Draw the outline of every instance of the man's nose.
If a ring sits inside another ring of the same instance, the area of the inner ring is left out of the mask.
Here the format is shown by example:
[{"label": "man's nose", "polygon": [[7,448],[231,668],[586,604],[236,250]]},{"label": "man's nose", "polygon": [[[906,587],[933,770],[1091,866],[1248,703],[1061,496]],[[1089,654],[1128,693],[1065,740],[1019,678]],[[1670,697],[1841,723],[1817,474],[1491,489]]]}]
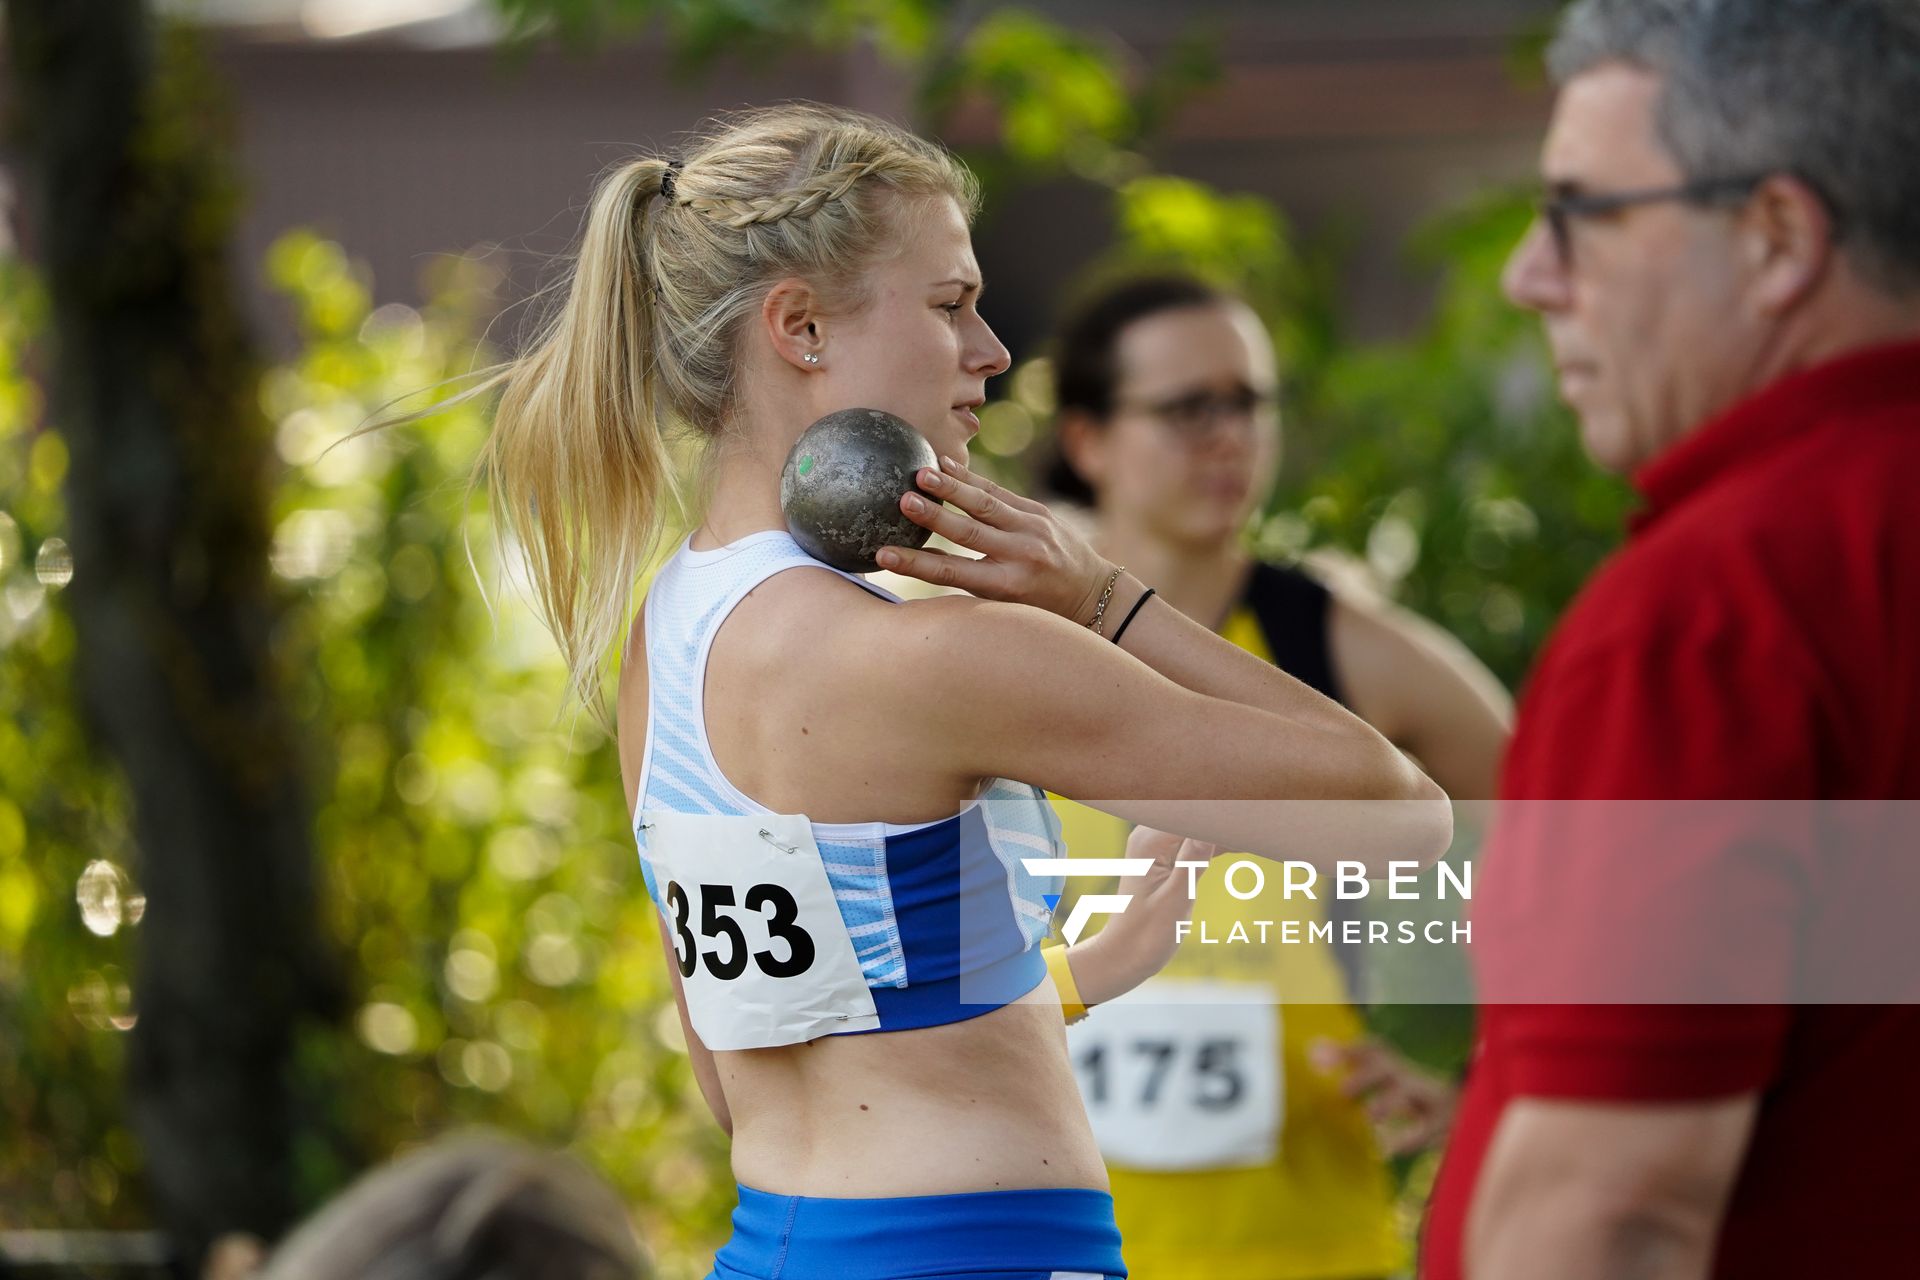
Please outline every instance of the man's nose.
[{"label": "man's nose", "polygon": [[1544,218],[1536,218],[1511,254],[1502,273],[1501,282],[1503,293],[1515,306],[1539,312],[1555,310],[1566,304],[1570,289],[1567,272],[1556,249]]}]

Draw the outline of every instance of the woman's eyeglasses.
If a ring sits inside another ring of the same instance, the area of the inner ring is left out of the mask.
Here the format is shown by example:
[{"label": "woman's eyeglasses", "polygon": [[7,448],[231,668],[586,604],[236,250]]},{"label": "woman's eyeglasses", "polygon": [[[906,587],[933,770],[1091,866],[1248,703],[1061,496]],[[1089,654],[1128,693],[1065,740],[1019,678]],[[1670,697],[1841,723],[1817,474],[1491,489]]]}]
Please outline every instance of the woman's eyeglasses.
[{"label": "woman's eyeglasses", "polygon": [[1184,443],[1197,444],[1208,439],[1221,424],[1251,423],[1257,414],[1271,409],[1278,402],[1275,391],[1240,387],[1228,392],[1198,391],[1153,401],[1123,400],[1116,403],[1115,410],[1140,413],[1153,419]]}]

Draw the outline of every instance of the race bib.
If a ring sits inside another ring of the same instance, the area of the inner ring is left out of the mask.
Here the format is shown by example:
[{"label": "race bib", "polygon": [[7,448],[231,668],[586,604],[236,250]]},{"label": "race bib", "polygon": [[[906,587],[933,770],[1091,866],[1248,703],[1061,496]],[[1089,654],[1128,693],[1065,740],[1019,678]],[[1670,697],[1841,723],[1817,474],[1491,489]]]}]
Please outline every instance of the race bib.
[{"label": "race bib", "polygon": [[1280,1053],[1280,1010],[1273,989],[1257,984],[1156,978],[1096,1010],[1067,1030],[1073,1065],[1100,1150],[1112,1164],[1143,1170],[1193,1170],[1269,1164],[1278,1153],[1284,1084]]},{"label": "race bib", "polygon": [[640,815],[665,924],[671,938],[692,1025],[709,1050],[739,1050],[796,1044],[835,1032],[878,1029],[878,1015],[805,815],[710,815],[645,809]]}]

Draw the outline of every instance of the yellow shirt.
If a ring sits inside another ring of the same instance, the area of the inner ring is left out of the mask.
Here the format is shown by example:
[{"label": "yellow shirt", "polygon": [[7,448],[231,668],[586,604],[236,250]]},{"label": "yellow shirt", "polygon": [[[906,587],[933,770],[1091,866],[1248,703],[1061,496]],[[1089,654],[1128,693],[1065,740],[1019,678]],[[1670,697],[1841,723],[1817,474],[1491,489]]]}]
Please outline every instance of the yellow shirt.
[{"label": "yellow shirt", "polygon": [[[1340,1095],[1338,1079],[1324,1075],[1307,1060],[1308,1047],[1318,1038],[1348,1043],[1365,1034],[1330,946],[1305,940],[1305,922],[1322,919],[1323,902],[1282,897],[1280,868],[1268,863],[1265,891],[1243,902],[1226,891],[1229,858],[1222,857],[1200,879],[1191,934],[1160,979],[1228,982],[1269,987],[1279,1001],[1275,1068],[1280,1094],[1277,1144],[1259,1164],[1170,1170],[1131,1167],[1108,1152],[1115,1207],[1130,1273],[1144,1280],[1317,1280],[1388,1275],[1409,1265],[1396,1224],[1392,1181],[1362,1107]],[[1111,816],[1054,796],[1071,854],[1116,857],[1125,844],[1126,825]],[[1259,657],[1273,659],[1250,609],[1241,606],[1230,617],[1221,634]],[[1221,1085],[1224,1076],[1196,1085],[1163,1073],[1146,1087],[1152,1092]],[[1280,945],[1278,931],[1286,919],[1300,920],[1301,941]],[[1236,921],[1255,942],[1227,945]],[[1091,1086],[1087,1054],[1076,1051],[1084,1089]],[[1258,943],[1258,921],[1271,921],[1266,945]],[[1253,880],[1242,872],[1235,887],[1247,893]],[[1082,1028],[1095,1028],[1102,1014],[1096,1009]],[[1201,928],[1219,943],[1199,943]]]}]

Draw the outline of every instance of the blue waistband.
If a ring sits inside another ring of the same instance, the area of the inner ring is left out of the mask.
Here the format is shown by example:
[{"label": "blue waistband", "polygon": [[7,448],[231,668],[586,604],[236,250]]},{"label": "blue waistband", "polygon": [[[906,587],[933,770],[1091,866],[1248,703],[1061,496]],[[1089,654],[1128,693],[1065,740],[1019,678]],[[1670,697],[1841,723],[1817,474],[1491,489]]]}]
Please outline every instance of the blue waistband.
[{"label": "blue waistband", "polygon": [[905,1280],[973,1274],[1046,1277],[1057,1271],[1107,1278],[1126,1276],[1111,1195],[1091,1189],[1026,1189],[912,1197],[843,1199],[777,1195],[742,1186],[732,1220],[733,1234],[715,1260],[714,1276],[727,1280]]}]

